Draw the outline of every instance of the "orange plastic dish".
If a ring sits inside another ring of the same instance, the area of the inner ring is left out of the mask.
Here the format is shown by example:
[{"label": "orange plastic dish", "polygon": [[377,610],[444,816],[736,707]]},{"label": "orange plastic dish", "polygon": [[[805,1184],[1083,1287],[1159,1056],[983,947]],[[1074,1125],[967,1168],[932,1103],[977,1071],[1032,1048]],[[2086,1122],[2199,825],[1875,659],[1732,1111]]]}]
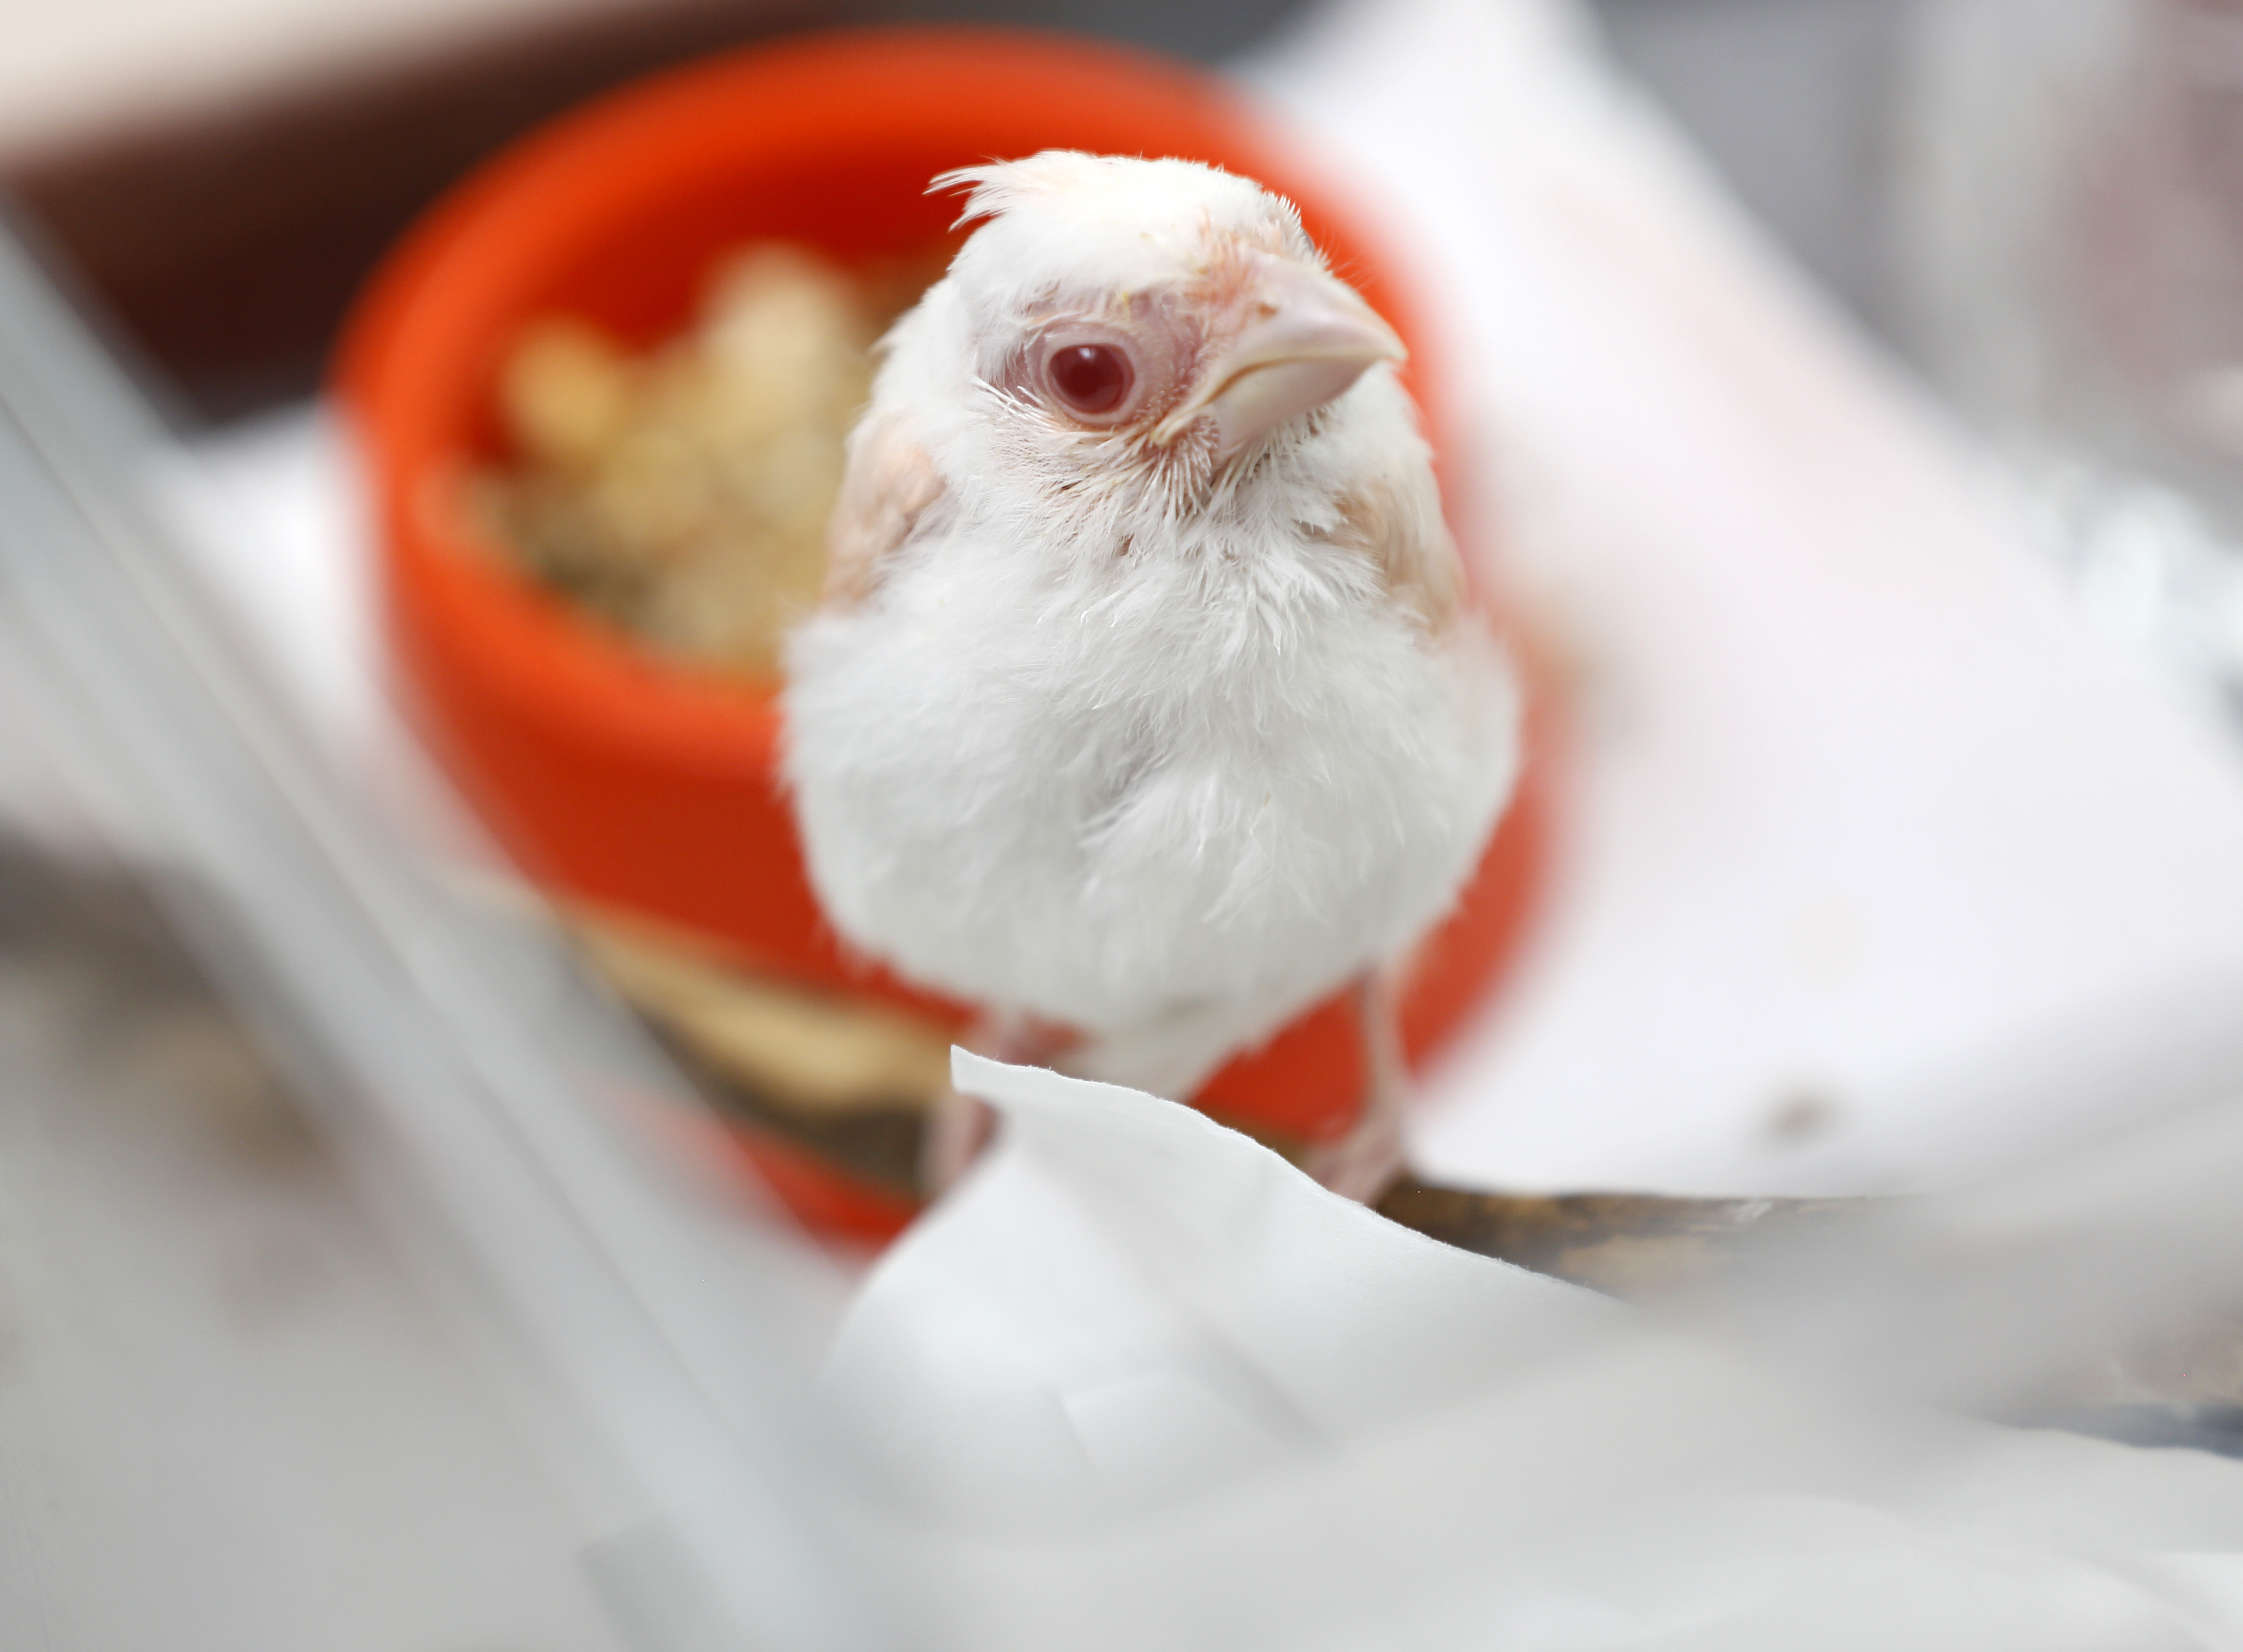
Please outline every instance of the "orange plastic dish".
[{"label": "orange plastic dish", "polygon": [[[780,718],[771,692],[653,661],[510,571],[468,520],[460,483],[469,465],[504,457],[492,394],[500,361],[528,319],[556,311],[583,315],[632,343],[650,344],[686,324],[712,261],[744,241],[778,237],[817,245],[845,262],[920,253],[953,238],[956,200],[926,194],[928,179],[948,168],[1054,146],[1200,158],[1259,179],[1297,202],[1312,233],[1413,346],[1415,389],[1430,407],[1424,332],[1394,272],[1278,130],[1227,84],[1194,71],[1102,45],[994,30],[917,30],[840,34],[744,51],[644,81],[549,125],[485,165],[436,206],[394,252],[357,306],[339,359],[339,391],[367,467],[381,528],[387,635],[399,691],[436,755],[525,870],[556,890],[684,926],[725,944],[745,964],[807,982],[897,997],[958,1020],[963,1017],[846,955],[823,922],[802,868],[789,807],[775,780]],[[1409,1047],[1420,1055],[1446,1035],[1484,991],[1519,932],[1539,855],[1542,791],[1531,764],[1529,783],[1453,917],[1431,943],[1404,1011]],[[1198,1099],[1212,1111],[1312,1138],[1342,1132],[1357,1107],[1362,1069],[1349,1015],[1335,1002],[1218,1074]],[[889,1232],[905,1213],[762,1149],[795,1207],[829,1226]]]}]

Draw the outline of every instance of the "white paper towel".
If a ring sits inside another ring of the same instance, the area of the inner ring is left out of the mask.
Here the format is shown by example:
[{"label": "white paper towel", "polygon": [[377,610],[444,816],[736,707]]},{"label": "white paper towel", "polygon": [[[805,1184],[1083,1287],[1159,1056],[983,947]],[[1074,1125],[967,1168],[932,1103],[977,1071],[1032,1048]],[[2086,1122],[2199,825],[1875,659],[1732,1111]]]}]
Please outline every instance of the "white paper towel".
[{"label": "white paper towel", "polygon": [[2243,1467],[2192,1452],[2151,1452],[1885,1409],[1780,1379],[1572,1286],[1438,1245],[1331,1195],[1259,1145],[1169,1102],[956,1052],[957,1083],[1000,1111],[1000,1135],[984,1164],[875,1266],[836,1342],[825,1380],[845,1426],[870,1442],[862,1528],[928,1644],[964,1649],[1391,1649],[1569,1652],[1622,1648],[2098,1652],[2243,1645]]},{"label": "white paper towel", "polygon": [[1438,366],[1467,440],[1444,455],[1453,479],[1499,521],[1493,544],[1526,611],[1567,661],[1572,729],[1558,759],[1566,796],[1553,885],[1535,945],[1508,994],[1435,1078],[1417,1146],[1427,1173],[1468,1185],[1628,1186],[1721,1194],[1875,1192],[1954,1184],[2004,1157],[2187,1087],[2242,1086],[2243,762],[2142,664],[2094,631],[2029,533],[1990,496],[1987,461],[1785,265],[1653,111],[1616,84],[1566,6],[1549,0],[1345,0],[1256,69],[1256,81],[1300,117],[1410,260],[1450,346]]}]

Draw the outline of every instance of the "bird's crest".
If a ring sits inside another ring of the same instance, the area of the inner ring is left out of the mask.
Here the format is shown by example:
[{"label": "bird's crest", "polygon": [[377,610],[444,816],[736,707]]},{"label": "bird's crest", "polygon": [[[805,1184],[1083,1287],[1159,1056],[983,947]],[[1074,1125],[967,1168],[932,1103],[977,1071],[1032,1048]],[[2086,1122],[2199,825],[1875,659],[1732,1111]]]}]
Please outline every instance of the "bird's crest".
[{"label": "bird's crest", "polygon": [[927,193],[965,192],[967,199],[953,229],[983,219],[999,218],[1027,202],[1068,198],[1080,206],[1099,202],[1133,209],[1133,216],[1143,216],[1148,205],[1172,211],[1180,204],[1199,205],[1221,198],[1235,211],[1245,204],[1267,198],[1258,185],[1207,164],[1175,158],[1123,157],[1055,149],[1011,160],[996,159],[944,172],[931,180]]},{"label": "bird's crest", "polygon": [[953,169],[933,178],[927,188],[930,194],[965,191],[967,195],[964,209],[952,227],[957,229],[980,219],[1000,218],[1024,201],[1088,188],[1111,187],[1115,158],[1069,150],[1048,150],[1014,160],[993,159],[975,166]]}]

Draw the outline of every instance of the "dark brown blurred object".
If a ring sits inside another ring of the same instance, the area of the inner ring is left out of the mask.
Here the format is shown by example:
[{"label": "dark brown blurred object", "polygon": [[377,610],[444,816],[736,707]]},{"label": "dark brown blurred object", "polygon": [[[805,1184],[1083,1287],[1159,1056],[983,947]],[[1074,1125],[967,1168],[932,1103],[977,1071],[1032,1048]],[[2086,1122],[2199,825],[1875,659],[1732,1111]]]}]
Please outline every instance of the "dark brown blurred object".
[{"label": "dark brown blurred object", "polygon": [[577,910],[569,921],[589,960],[720,1111],[788,1140],[865,1181],[908,1200],[916,1199],[923,1117],[949,1072],[949,1038],[944,1031],[884,1004],[852,1000],[745,976],[695,943],[637,920]]},{"label": "dark brown blurred object", "polygon": [[347,77],[327,75],[181,128],[125,126],[105,142],[22,164],[4,179],[129,343],[205,418],[222,419],[312,391],[346,305],[387,245],[439,192],[495,149],[558,111],[638,75],[713,50],[800,28],[908,21],[976,21],[1080,30],[1189,56],[1212,57],[1236,51],[1268,30],[1297,0],[1150,0],[1129,6],[1115,0],[639,0],[615,2],[452,51]]},{"label": "dark brown blurred object", "polygon": [[1711,1199],[1619,1193],[1512,1195],[1469,1192],[1405,1179],[1383,1196],[1377,1208],[1389,1219],[1458,1247],[1569,1280],[1624,1299],[1650,1302],[1795,1236],[1825,1232],[1859,1214],[1868,1201],[1858,1199]]},{"label": "dark brown blurred object", "polygon": [[[212,988],[205,975],[138,883],[107,863],[47,853],[0,825],[0,1016],[11,1026],[37,1029],[46,1047],[71,1057],[83,1085],[105,1105],[120,1094],[140,1099],[158,1093],[196,1111],[211,1136],[253,1158],[277,1163],[308,1153],[313,1139],[279,1072]],[[0,1081],[20,1078],[0,1062]],[[5,1053],[20,1057],[19,1039]]]},{"label": "dark brown blurred object", "polygon": [[10,180],[32,216],[131,340],[207,417],[220,418],[312,390],[346,305],[384,250],[435,195],[483,156],[537,122],[601,90],[670,62],[820,17],[832,8],[712,0],[664,0],[593,15],[339,84],[318,83],[214,116],[188,129],[128,130],[97,146],[35,160]]}]

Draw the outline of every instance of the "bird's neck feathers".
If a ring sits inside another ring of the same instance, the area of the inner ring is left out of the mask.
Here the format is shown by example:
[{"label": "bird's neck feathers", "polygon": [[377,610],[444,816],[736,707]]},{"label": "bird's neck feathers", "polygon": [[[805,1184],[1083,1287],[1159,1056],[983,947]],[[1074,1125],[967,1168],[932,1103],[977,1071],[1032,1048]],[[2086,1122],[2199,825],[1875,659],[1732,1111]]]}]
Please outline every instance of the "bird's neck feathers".
[{"label": "bird's neck feathers", "polygon": [[1229,464],[1218,464],[1208,433],[1189,433],[1165,449],[1144,449],[1125,437],[1055,433],[1047,417],[983,385],[978,392],[982,418],[960,423],[938,463],[946,463],[961,498],[973,500],[992,526],[1039,534],[1068,567],[1096,577],[1127,577],[1130,568],[1164,561],[1225,562],[1293,555],[1337,524],[1344,504],[1398,453],[1410,459],[1422,451],[1399,389],[1384,371]]},{"label": "bird's neck feathers", "polygon": [[979,376],[972,321],[953,282],[939,283],[885,341],[873,408],[903,412],[945,486],[952,527],[1034,560],[1036,577],[1095,601],[1134,587],[1183,587],[1224,608],[1319,608],[1376,600],[1379,581],[1361,555],[1334,543],[1345,502],[1383,477],[1427,462],[1412,404],[1388,366],[1374,367],[1337,400],[1282,429],[1227,466],[1218,466],[1205,433],[1186,434],[1168,453],[1148,456],[1125,438],[1095,432],[1061,433],[1044,412],[1012,398]]}]

